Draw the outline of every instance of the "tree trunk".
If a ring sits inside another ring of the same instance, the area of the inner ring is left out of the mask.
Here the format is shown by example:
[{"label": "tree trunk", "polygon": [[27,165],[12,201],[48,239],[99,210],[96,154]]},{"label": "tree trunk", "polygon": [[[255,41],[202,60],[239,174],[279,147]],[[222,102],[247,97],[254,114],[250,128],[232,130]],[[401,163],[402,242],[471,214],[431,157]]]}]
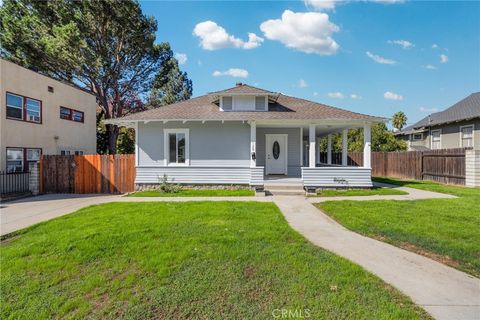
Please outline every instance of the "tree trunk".
[{"label": "tree trunk", "polygon": [[111,154],[116,154],[117,152],[117,139],[119,132],[119,130],[117,126],[109,124],[106,125],[106,130],[108,137],[108,153]]}]

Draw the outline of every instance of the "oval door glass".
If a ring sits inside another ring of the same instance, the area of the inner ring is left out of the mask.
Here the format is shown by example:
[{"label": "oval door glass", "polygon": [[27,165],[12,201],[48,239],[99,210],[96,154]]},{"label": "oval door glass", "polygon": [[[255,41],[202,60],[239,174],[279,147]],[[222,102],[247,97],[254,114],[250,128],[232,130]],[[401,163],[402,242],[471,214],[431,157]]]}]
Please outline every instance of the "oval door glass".
[{"label": "oval door glass", "polygon": [[279,158],[280,152],[280,146],[278,142],[279,141],[275,141],[273,145],[273,151],[272,149],[273,156],[275,160]]}]

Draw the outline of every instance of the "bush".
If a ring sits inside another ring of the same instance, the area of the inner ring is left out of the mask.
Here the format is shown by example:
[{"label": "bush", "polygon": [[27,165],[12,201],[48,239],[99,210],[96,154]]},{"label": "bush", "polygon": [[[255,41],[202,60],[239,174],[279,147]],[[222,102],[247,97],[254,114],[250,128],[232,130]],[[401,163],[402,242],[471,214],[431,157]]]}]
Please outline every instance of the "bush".
[{"label": "bush", "polygon": [[164,174],[162,180],[161,178],[160,187],[160,191],[164,193],[176,193],[180,191],[181,189],[180,185],[173,183],[173,179],[172,178],[172,182],[168,182],[168,176],[165,174]]}]

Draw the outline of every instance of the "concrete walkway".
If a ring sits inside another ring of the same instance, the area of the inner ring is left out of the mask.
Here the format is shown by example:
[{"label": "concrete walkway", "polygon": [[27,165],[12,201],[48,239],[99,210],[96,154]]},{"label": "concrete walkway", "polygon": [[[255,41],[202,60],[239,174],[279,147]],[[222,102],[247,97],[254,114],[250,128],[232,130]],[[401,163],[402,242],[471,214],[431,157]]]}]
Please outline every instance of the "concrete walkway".
[{"label": "concrete walkway", "polygon": [[417,304],[421,306],[434,317],[441,320],[480,320],[480,280],[464,273],[422,256],[358,234],[348,230],[327,216],[302,197],[274,197],[274,201],[285,216],[290,225],[313,243],[347,259],[363,267],[398,289],[408,296]]},{"label": "concrete walkway", "polygon": [[144,202],[169,201],[169,202],[184,201],[273,201],[272,198],[262,197],[127,197],[120,195],[91,194],[87,195],[73,194],[48,194],[39,196],[26,198],[0,204],[0,235],[4,235],[30,226],[38,223],[71,213],[87,206],[111,202]]}]

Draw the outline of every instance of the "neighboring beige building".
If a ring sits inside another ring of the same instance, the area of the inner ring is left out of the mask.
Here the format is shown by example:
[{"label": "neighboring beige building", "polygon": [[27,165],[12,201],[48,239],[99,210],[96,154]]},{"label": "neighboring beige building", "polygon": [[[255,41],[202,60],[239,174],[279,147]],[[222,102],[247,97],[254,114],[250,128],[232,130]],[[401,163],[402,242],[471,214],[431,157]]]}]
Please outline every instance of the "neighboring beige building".
[{"label": "neighboring beige building", "polygon": [[439,149],[462,148],[472,148],[480,151],[480,92],[472,94],[443,111],[432,114],[412,125],[407,127],[396,133],[397,138],[405,140],[408,146],[408,150],[422,150]]},{"label": "neighboring beige building", "polygon": [[28,169],[29,163],[36,162],[41,154],[47,155],[66,154],[96,154],[96,97],[90,93],[40,74],[7,61],[0,58],[0,104],[1,108],[0,125],[0,171],[20,171]]}]

